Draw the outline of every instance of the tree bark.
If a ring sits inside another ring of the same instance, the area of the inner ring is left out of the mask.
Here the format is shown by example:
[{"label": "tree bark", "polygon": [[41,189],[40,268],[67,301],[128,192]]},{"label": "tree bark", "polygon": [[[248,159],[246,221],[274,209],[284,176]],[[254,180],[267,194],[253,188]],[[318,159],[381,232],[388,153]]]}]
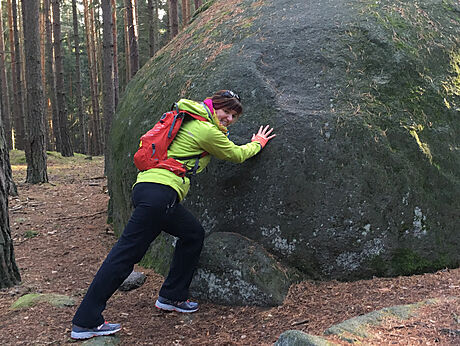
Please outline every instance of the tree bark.
[{"label": "tree bark", "polygon": [[182,0],[182,28],[186,26],[188,24],[190,17],[190,4],[189,0]]},{"label": "tree bark", "polygon": [[27,170],[26,182],[34,184],[48,182],[46,162],[46,149],[45,136],[44,113],[41,67],[40,47],[39,24],[39,2],[35,1],[23,1],[23,9],[22,13],[23,17],[24,43],[27,93],[28,95],[27,100],[28,104],[26,120],[27,140],[25,144],[27,148],[26,152]]},{"label": "tree bark", "polygon": [[[47,89],[46,82],[46,49],[45,51],[46,43],[46,30],[45,21],[46,15],[44,11],[44,5],[43,3],[40,12],[40,18],[39,22],[40,30],[40,56],[41,60],[42,82],[42,89],[45,94]],[[51,130],[49,119],[47,100],[45,98],[44,103],[44,113],[45,137],[45,141],[47,150],[53,150],[50,138]]]},{"label": "tree bark", "polygon": [[149,57],[153,57],[155,53],[155,41],[154,20],[154,1],[152,0],[148,0],[148,11],[147,16],[149,24]]},{"label": "tree bark", "polygon": [[86,152],[87,144],[87,131],[86,118],[83,112],[83,97],[81,79],[80,54],[80,42],[78,26],[78,15],[77,11],[76,0],[72,0],[73,25],[74,43],[75,52],[76,70],[75,72],[76,76],[76,86],[77,112],[77,116],[79,120],[79,127],[80,143],[79,150],[82,154]]},{"label": "tree bark", "polygon": [[175,37],[178,33],[178,5],[177,0],[169,0],[169,17],[170,29],[171,39]]},{"label": "tree bark", "polygon": [[[3,16],[0,15],[0,72],[1,93],[1,97],[0,101],[1,105],[1,110],[3,117],[3,121],[6,141],[8,149],[12,149],[12,140],[11,123],[11,119],[9,99],[9,90],[6,71],[5,60],[5,50],[3,30]],[[0,0],[0,14],[2,13],[2,4]]]},{"label": "tree bark", "polygon": [[13,243],[10,231],[8,209],[8,192],[10,189],[10,181],[7,175],[11,171],[8,151],[4,134],[3,124],[1,120],[1,110],[0,113],[0,241],[0,289],[13,286],[20,283],[21,279],[19,271],[15,261]]},{"label": "tree bark", "polygon": [[67,157],[73,156],[73,152],[67,122],[67,108],[65,100],[64,78],[64,74],[62,62],[61,47],[61,36],[60,13],[60,6],[61,0],[51,0],[53,15],[54,52],[56,80],[57,102],[57,106],[58,110],[61,140],[61,151],[62,156]]},{"label": "tree bark", "polygon": [[90,118],[88,129],[89,127],[88,147],[87,152],[92,155],[100,155],[99,146],[99,132],[97,126],[97,120],[99,116],[98,85],[97,80],[97,70],[94,40],[94,31],[91,19],[91,11],[89,7],[88,0],[83,0],[84,8],[84,15],[86,36],[88,56],[88,65],[90,76],[90,84],[92,111],[92,115]]},{"label": "tree bark", "polygon": [[130,56],[129,54],[130,71],[129,80],[136,74],[139,69],[139,62],[138,43],[137,32],[135,24],[135,6],[133,6],[133,0],[125,0],[125,4],[127,17],[128,37],[129,50]]},{"label": "tree bark", "polygon": [[113,35],[112,8],[110,0],[102,0],[103,24],[103,110],[105,125],[104,138],[105,136],[104,145],[105,167],[106,174],[110,166],[109,161],[109,157],[110,149],[108,140],[115,108],[114,105],[114,87],[113,50],[114,50],[113,43]]},{"label": "tree bark", "polygon": [[118,105],[119,99],[119,87],[118,64],[118,50],[117,27],[117,8],[115,0],[111,0],[112,8],[112,15],[113,31],[112,36],[113,34],[113,57],[114,79],[114,107],[116,111]]},{"label": "tree bark", "polygon": [[61,140],[59,118],[57,103],[56,89],[54,67],[54,59],[52,35],[52,28],[50,16],[50,0],[44,0],[45,25],[46,37],[46,43],[45,47],[46,53],[46,75],[47,83],[46,88],[47,106],[46,104],[47,113],[51,112],[52,130],[54,139],[55,149],[57,151],[61,151]]},{"label": "tree bark", "polygon": [[195,11],[200,7],[202,6],[202,0],[194,0],[195,7]]},{"label": "tree bark", "polygon": [[104,134],[103,136],[102,115],[99,106],[99,101],[101,97],[100,93],[102,80],[102,46],[100,43],[100,39],[102,35],[100,35],[100,29],[101,27],[99,19],[100,17],[99,13],[98,0],[90,0],[91,5],[90,8],[90,22],[92,23],[93,51],[93,61],[97,63],[93,64],[95,78],[94,82],[95,84],[95,92],[97,96],[98,111],[94,115],[94,121],[95,127],[94,132],[97,134],[94,137],[94,154],[97,155],[103,154]]},{"label": "tree bark", "polygon": [[158,14],[158,0],[148,0],[148,8],[149,30],[149,49],[150,57],[153,57],[158,49],[158,35],[159,31],[158,26],[159,28],[158,21],[159,21]]},{"label": "tree bark", "polygon": [[129,29],[127,17],[127,9],[125,5],[124,12],[124,37],[125,57],[125,79],[124,88],[127,85],[130,78],[131,73],[130,72],[130,65],[129,38],[129,32],[128,34]]},{"label": "tree bark", "polygon": [[[16,0],[11,0],[12,10],[12,22],[14,46],[10,48],[14,53],[15,58],[14,61],[14,76],[12,76],[14,97],[14,110],[13,114],[14,120],[14,133],[15,147],[22,150],[25,149],[25,138],[24,105],[24,99],[22,89],[23,89],[21,71],[22,71],[21,54],[21,49],[19,39],[17,8]],[[13,65],[13,58],[12,63]]]}]

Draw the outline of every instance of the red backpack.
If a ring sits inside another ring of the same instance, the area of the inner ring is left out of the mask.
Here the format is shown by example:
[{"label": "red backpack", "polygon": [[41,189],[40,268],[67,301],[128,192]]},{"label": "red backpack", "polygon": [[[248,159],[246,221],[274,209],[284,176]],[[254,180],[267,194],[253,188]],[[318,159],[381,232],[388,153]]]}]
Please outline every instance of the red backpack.
[{"label": "red backpack", "polygon": [[[174,103],[173,110],[164,113],[152,129],[151,129],[140,138],[140,146],[134,156],[134,164],[141,172],[153,168],[161,168],[169,170],[178,176],[183,177],[188,173],[195,175],[198,168],[199,159],[209,154],[203,151],[203,154],[186,157],[179,157],[173,158],[167,156],[167,151],[172,142],[179,130],[183,122],[185,116],[190,116],[194,119],[202,121],[208,121],[206,118],[183,110],[179,110],[178,105]],[[187,170],[186,166],[175,159],[187,160],[195,158],[195,165],[193,169]]]}]

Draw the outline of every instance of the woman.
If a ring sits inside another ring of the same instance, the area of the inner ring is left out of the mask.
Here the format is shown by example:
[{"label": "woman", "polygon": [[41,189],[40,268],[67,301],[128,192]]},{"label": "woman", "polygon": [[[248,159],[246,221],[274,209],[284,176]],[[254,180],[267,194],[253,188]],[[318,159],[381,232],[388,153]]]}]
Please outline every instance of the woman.
[{"label": "woman", "polygon": [[[201,251],[204,238],[204,229],[198,221],[181,203],[189,190],[190,182],[188,177],[181,177],[166,169],[154,168],[139,172],[132,194],[133,203],[135,208],[120,238],[110,252],[98,271],[74,317],[71,338],[84,339],[96,336],[114,334],[122,328],[119,324],[106,323],[102,315],[108,300],[133,270],[134,264],[138,263],[145,254],[151,242],[159,235],[162,230],[178,238],[169,273],[161,288],[155,306],[163,310],[183,312],[194,312],[199,309],[197,303],[188,301],[188,291]],[[188,119],[184,122],[168,150],[168,157],[175,157],[190,170],[197,167],[195,157],[199,156],[197,173],[201,172],[208,164],[211,156],[230,161],[240,163],[257,154],[275,136],[269,126],[261,127],[248,144],[237,146],[227,138],[227,127],[236,121],[243,111],[239,96],[229,90],[222,90],[200,103],[182,98],[177,104],[180,110],[201,116],[208,121]],[[202,155],[204,151],[210,155]]]}]

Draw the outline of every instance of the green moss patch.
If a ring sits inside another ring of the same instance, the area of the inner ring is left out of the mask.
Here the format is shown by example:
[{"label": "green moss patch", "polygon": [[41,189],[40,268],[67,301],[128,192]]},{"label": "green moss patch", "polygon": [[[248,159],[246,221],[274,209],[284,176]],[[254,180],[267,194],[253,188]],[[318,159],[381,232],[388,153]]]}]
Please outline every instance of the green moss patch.
[{"label": "green moss patch", "polygon": [[23,309],[31,307],[37,304],[45,302],[52,305],[56,307],[63,307],[74,306],[75,302],[73,298],[64,295],[54,294],[44,294],[33,293],[22,296],[11,305],[10,309],[15,310],[19,309]]}]

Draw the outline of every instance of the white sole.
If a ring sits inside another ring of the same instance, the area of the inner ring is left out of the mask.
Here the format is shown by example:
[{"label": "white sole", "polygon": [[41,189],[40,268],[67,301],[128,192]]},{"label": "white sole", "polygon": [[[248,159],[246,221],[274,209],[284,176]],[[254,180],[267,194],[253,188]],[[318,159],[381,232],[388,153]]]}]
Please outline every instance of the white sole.
[{"label": "white sole", "polygon": [[99,336],[107,336],[115,333],[121,330],[121,328],[118,329],[109,331],[99,332],[81,332],[79,333],[71,331],[71,338],[79,340],[88,339]]},{"label": "white sole", "polygon": [[197,308],[193,310],[186,310],[176,307],[172,305],[162,303],[157,300],[155,304],[155,307],[162,310],[169,311],[174,311],[184,313],[190,313],[195,312],[199,309]]}]

